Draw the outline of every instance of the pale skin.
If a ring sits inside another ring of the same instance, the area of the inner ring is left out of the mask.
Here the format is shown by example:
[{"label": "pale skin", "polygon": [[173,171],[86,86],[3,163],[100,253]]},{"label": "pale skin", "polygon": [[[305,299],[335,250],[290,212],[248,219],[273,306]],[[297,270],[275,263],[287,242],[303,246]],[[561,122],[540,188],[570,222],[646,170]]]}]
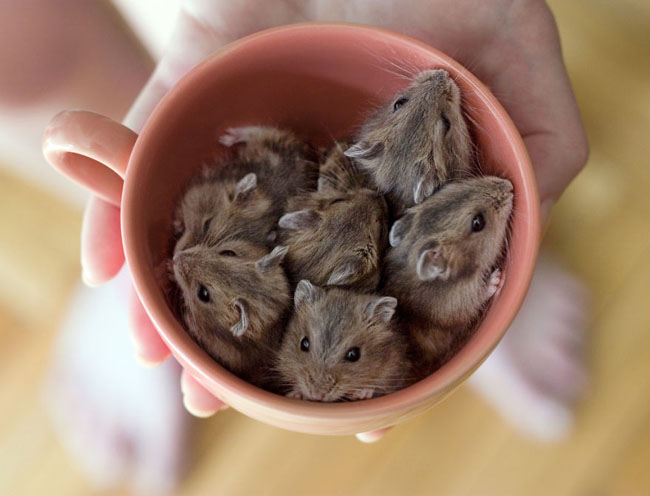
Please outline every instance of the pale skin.
[{"label": "pale skin", "polygon": [[[256,31],[278,25],[306,21],[346,21],[377,25],[415,37],[451,55],[488,85],[507,110],[521,134],[536,171],[544,223],[549,219],[551,207],[585,164],[588,156],[588,144],[562,57],[559,38],[553,17],[545,2],[538,0],[458,1],[450,0],[378,0],[370,3],[364,0],[243,1],[186,0],[169,48],[127,116],[125,123],[138,132],[155,105],[177,80],[195,64],[224,44]],[[112,278],[124,263],[119,227],[119,209],[93,197],[87,206],[82,235],[82,260],[84,279],[88,284],[98,285]],[[168,357],[170,353],[147,318],[138,301],[131,301],[132,331],[137,353],[144,362],[157,363]],[[187,374],[183,372],[182,385],[185,407],[198,416],[207,416],[226,406],[205,390]],[[376,440],[379,432],[359,436],[365,440]]]}]

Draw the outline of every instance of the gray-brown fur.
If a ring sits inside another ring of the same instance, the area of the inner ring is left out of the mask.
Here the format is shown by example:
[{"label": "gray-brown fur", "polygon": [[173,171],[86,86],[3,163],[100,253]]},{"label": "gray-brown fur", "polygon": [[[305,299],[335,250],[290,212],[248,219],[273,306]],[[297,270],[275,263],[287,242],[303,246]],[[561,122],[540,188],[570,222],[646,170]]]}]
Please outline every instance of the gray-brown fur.
[{"label": "gray-brown fur", "polygon": [[301,279],[308,279],[319,285],[331,285],[344,286],[362,291],[373,291],[380,281],[380,262],[387,245],[388,210],[382,195],[368,188],[336,190],[329,185],[319,191],[295,198],[288,204],[291,211],[281,217],[279,223],[279,238],[281,243],[289,247],[286,263],[287,272],[294,283]]},{"label": "gray-brown fur", "polygon": [[[278,349],[291,301],[290,288],[285,274],[280,264],[286,254],[286,247],[277,247],[270,253],[263,247],[241,240],[232,240],[221,243],[216,249],[209,249],[200,244],[176,252],[171,262],[173,276],[181,291],[182,316],[190,334],[213,358],[233,372],[259,385],[265,382],[267,374],[263,371],[271,362],[274,351]],[[209,295],[208,301],[202,300],[199,294],[202,287]]]},{"label": "gray-brown fur", "polygon": [[234,157],[214,168],[215,174],[222,179],[236,180],[251,172],[256,174],[259,187],[271,197],[278,217],[281,215],[289,198],[315,189],[318,172],[318,165],[314,158],[314,151],[291,131],[270,126],[244,126],[246,127],[229,128],[219,140],[221,144],[234,148]]},{"label": "gray-brown fur", "polygon": [[[407,345],[405,337],[395,328],[393,314],[397,304],[396,298],[356,293],[338,288],[323,289],[303,280],[297,286],[294,299],[295,310],[287,328],[275,366],[290,397],[315,401],[332,401],[366,399],[395,391],[409,384],[411,371],[407,355]],[[358,359],[354,361],[347,360],[348,354],[354,348],[358,348]],[[303,351],[300,344],[305,337],[309,340],[309,351]]]},{"label": "gray-brown fur", "polygon": [[386,194],[398,213],[411,206],[420,203],[434,192],[439,185],[451,180],[466,177],[472,168],[472,144],[462,112],[460,89],[445,70],[427,70],[416,76],[411,84],[392,100],[380,108],[364,125],[358,137],[357,143],[345,151],[346,155],[355,159],[369,174],[380,191]]},{"label": "gray-brown fur", "polygon": [[320,166],[319,171],[317,190],[321,192],[332,191],[341,191],[361,189],[374,187],[373,183],[365,172],[361,170],[358,164],[353,160],[345,156],[345,151],[353,144],[352,139],[345,139],[336,141],[326,154],[325,159]]},{"label": "gray-brown fur", "polygon": [[200,176],[191,183],[177,207],[174,220],[174,227],[177,240],[174,250],[184,249],[206,241],[213,245],[228,239],[242,239],[274,247],[276,225],[285,208],[287,200],[296,195],[312,190],[316,187],[317,164],[311,160],[312,150],[289,131],[263,125],[229,129],[220,139],[221,143],[231,147],[236,145],[234,154],[230,159],[205,167]]},{"label": "gray-brown fur", "polygon": [[253,172],[243,176],[238,181],[215,179],[210,171],[206,171],[187,190],[176,209],[174,227],[177,240],[174,248],[175,252],[200,244],[213,246],[225,240],[240,239],[271,247],[276,236],[278,213],[272,199],[257,183],[257,177]]},{"label": "gray-brown fur", "polygon": [[[391,246],[386,256],[384,294],[393,295],[400,299],[400,320],[408,330],[419,359],[430,368],[426,374],[444,363],[468,335],[500,281],[500,271],[494,267],[503,250],[513,200],[512,185],[509,181],[494,177],[481,177],[450,183],[446,185],[423,203],[411,208],[393,224],[389,237]],[[481,214],[486,222],[478,233],[471,229],[477,214]]]}]

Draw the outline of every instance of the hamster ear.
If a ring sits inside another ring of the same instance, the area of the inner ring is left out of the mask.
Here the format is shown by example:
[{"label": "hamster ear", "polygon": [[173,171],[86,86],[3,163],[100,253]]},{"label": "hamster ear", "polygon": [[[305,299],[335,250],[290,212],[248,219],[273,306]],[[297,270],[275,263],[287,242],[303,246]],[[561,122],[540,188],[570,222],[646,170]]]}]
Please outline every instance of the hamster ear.
[{"label": "hamster ear", "polygon": [[374,143],[364,142],[359,142],[353,145],[344,151],[344,155],[350,158],[363,159],[371,159],[377,157],[384,149],[384,143],[379,141]]},{"label": "hamster ear", "polygon": [[317,192],[324,193],[337,191],[337,187],[336,183],[335,178],[327,174],[322,174],[322,172],[319,176],[317,184]]},{"label": "hamster ear", "polygon": [[327,285],[336,285],[341,286],[350,284],[357,280],[360,276],[364,274],[364,265],[362,261],[358,259],[352,259],[341,264],[332,272],[326,284]]},{"label": "hamster ear", "polygon": [[288,251],[288,246],[278,246],[274,247],[273,251],[256,261],[256,266],[258,270],[262,273],[266,273],[273,268],[277,266],[282,262]]},{"label": "hamster ear", "polygon": [[257,177],[255,173],[250,173],[245,176],[238,182],[236,186],[235,191],[234,201],[239,202],[245,201],[251,196],[252,192],[256,189],[257,185]]},{"label": "hamster ear", "polygon": [[185,227],[184,229],[184,224],[182,220],[177,218],[178,219],[174,219],[173,224],[173,232],[175,237],[179,237],[183,234]]},{"label": "hamster ear", "polygon": [[294,304],[296,308],[304,303],[313,303],[319,299],[323,294],[323,289],[317,286],[313,285],[310,281],[306,280],[301,280],[298,284],[295,291],[294,296]]},{"label": "hamster ear", "polygon": [[249,321],[245,303],[243,299],[238,298],[233,302],[233,306],[239,311],[239,321],[230,328],[232,334],[237,337],[241,337],[249,327]]},{"label": "hamster ear", "polygon": [[426,199],[433,194],[435,190],[436,182],[434,178],[426,175],[417,181],[413,189],[414,202],[417,204],[422,203]]},{"label": "hamster ear", "polygon": [[443,249],[441,246],[436,246],[422,251],[417,262],[416,272],[419,279],[423,281],[431,281],[437,279],[446,280],[449,276],[449,269],[448,262]]},{"label": "hamster ear", "polygon": [[413,219],[413,213],[408,213],[402,217],[394,222],[389,233],[389,242],[392,247],[398,246],[403,240],[405,238],[411,227]]},{"label": "hamster ear", "polygon": [[373,299],[366,307],[366,314],[371,320],[375,320],[384,323],[388,323],[394,315],[398,302],[396,298],[387,296]]},{"label": "hamster ear", "polygon": [[321,217],[315,210],[305,209],[285,214],[280,218],[278,223],[280,227],[293,230],[306,230],[315,228],[321,223]]}]

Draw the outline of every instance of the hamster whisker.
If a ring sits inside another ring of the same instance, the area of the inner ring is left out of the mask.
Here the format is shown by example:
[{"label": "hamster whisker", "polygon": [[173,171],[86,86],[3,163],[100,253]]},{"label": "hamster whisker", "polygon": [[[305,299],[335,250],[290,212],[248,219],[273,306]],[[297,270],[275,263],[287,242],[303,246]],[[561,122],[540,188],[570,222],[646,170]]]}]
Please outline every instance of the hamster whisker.
[{"label": "hamster whisker", "polygon": [[[415,67],[411,64],[408,64],[406,60],[398,59],[400,63],[398,63],[393,59],[374,51],[368,52],[379,62],[386,64],[400,72],[389,71],[387,67],[382,67],[385,71],[403,79],[411,80],[422,70]],[[395,49],[389,48],[392,54],[396,55]]]}]

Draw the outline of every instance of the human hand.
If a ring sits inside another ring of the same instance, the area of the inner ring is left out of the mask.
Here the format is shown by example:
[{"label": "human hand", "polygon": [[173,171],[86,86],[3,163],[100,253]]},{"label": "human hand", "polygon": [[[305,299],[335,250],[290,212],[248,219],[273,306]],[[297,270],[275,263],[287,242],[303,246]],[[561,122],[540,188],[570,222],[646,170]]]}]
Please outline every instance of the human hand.
[{"label": "human hand", "polygon": [[[280,0],[262,3],[252,0],[237,2],[198,0],[186,0],[168,50],[126,118],[125,124],[138,132],[159,100],[191,67],[224,44],[256,31],[276,25],[305,21],[348,21],[380,26],[418,38],[450,55],[467,67],[491,89],[507,110],[521,134],[530,155],[537,177],[544,221],[548,219],[551,207],[586,162],[588,148],[585,134],[563,62],[557,30],[550,10],[542,0],[496,1],[487,3],[479,0],[460,2],[449,0],[383,0],[369,4],[362,0],[315,0],[299,2]],[[117,208],[94,197],[87,207],[82,234],[82,263],[85,281],[91,284],[101,283],[116,274],[124,260],[119,228],[119,213]],[[131,299],[132,332],[138,355],[145,361],[155,363],[167,358],[169,352],[134,295]],[[189,410],[204,416],[224,406],[185,373],[182,380],[185,402]],[[365,439],[377,438],[366,434]]]}]

